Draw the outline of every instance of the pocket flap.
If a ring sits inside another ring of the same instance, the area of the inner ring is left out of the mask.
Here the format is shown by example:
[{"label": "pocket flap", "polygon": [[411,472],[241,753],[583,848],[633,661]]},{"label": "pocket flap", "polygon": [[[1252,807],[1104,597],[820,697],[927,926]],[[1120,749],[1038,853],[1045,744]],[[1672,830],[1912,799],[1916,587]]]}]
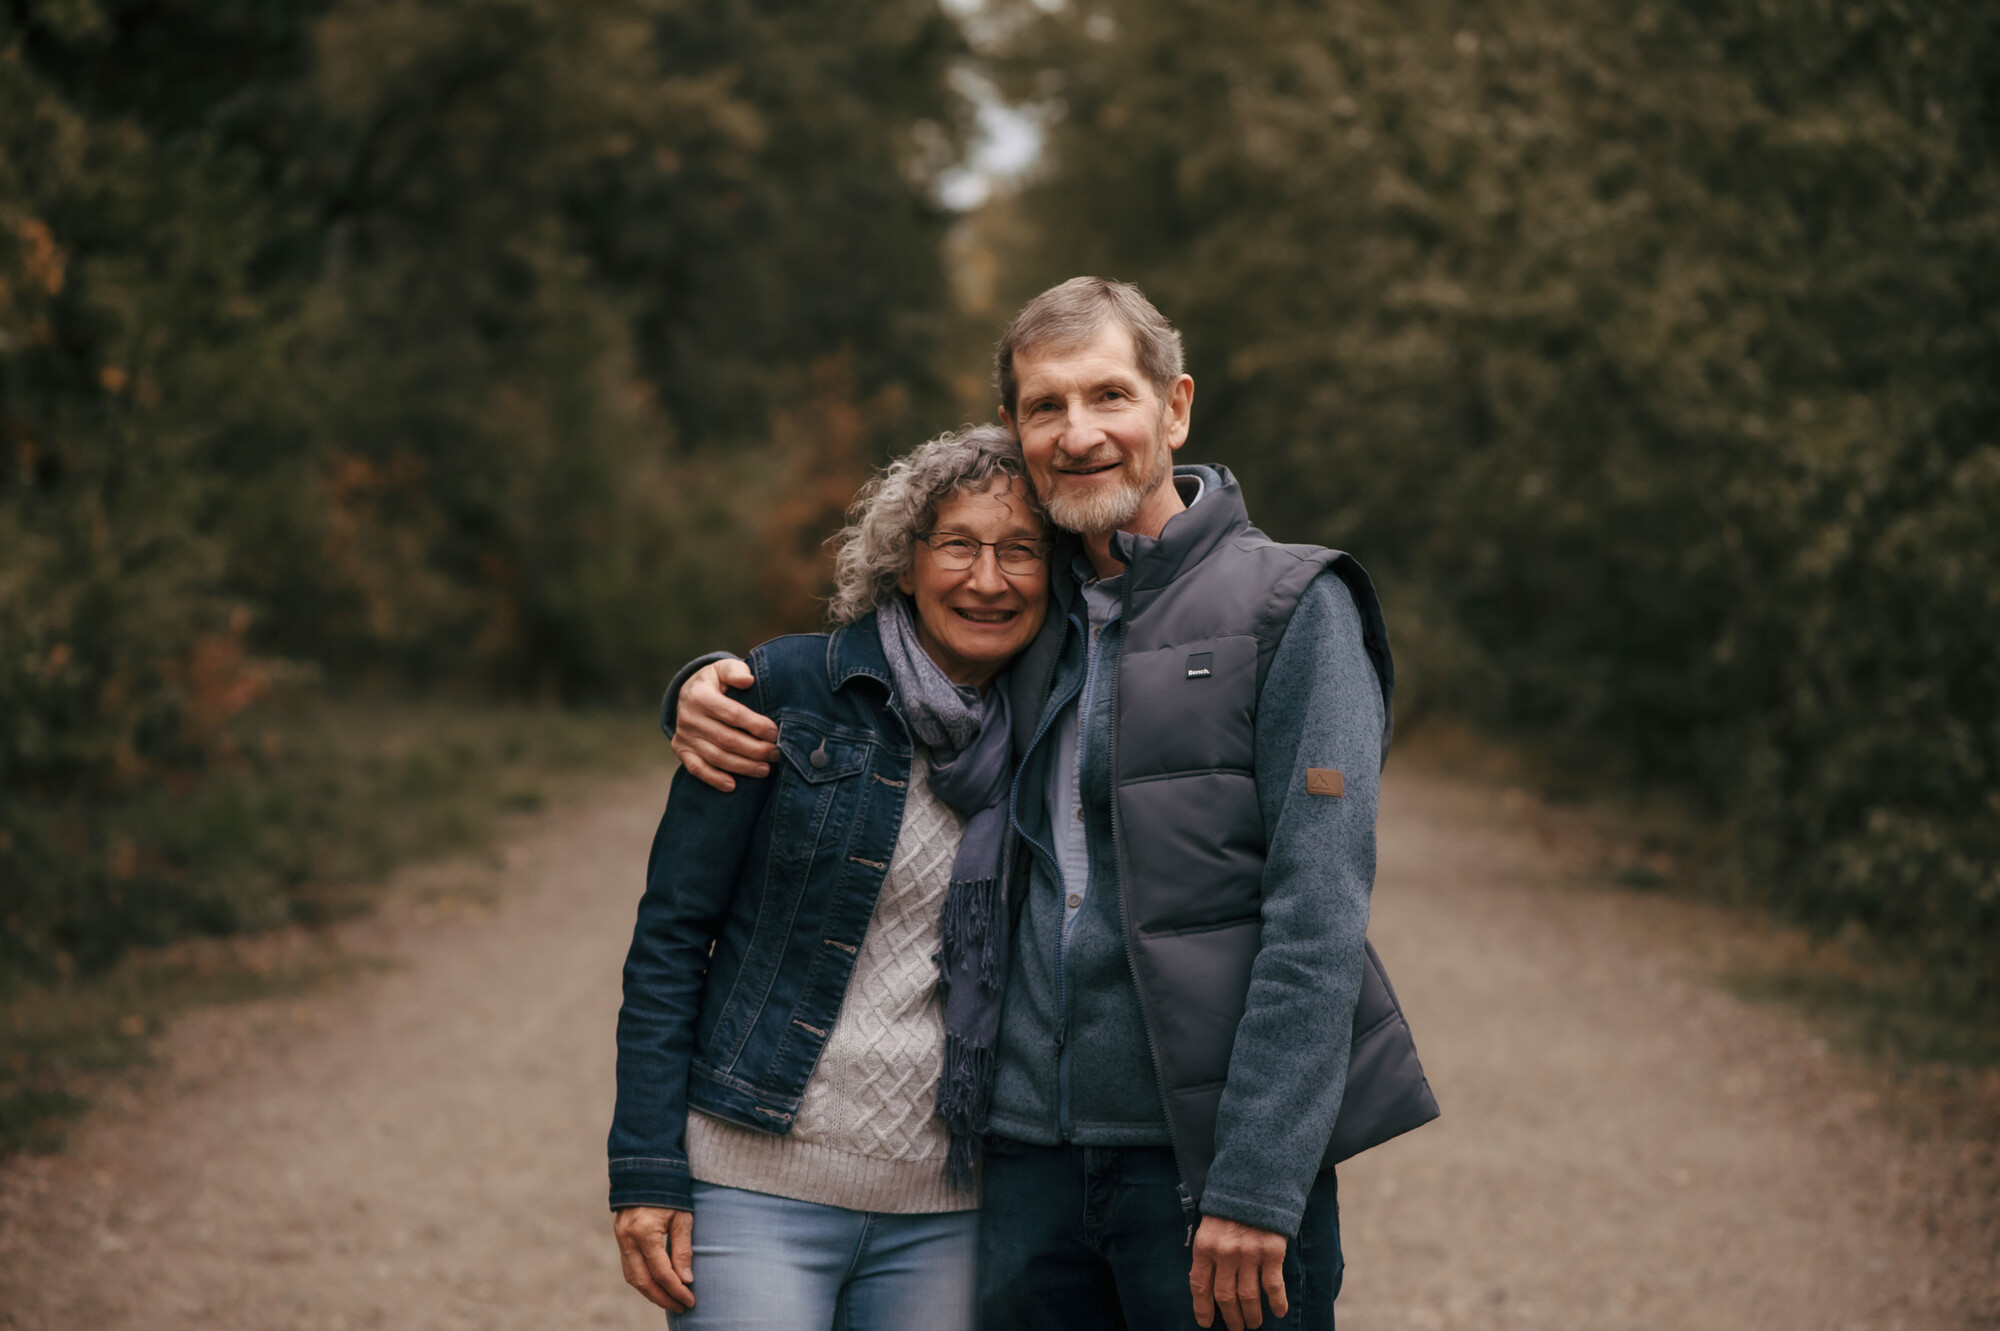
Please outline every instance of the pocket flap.
[{"label": "pocket flap", "polygon": [[778,746],[786,759],[805,781],[816,784],[853,775],[866,767],[869,746],[865,741],[812,726],[810,722],[796,718],[781,718]]}]

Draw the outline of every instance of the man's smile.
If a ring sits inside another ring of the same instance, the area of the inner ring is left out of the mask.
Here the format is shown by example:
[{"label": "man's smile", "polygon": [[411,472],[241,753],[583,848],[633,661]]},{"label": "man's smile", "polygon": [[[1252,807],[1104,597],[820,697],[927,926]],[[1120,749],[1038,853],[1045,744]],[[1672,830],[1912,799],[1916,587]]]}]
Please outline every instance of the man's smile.
[{"label": "man's smile", "polygon": [[1108,461],[1054,468],[1059,475],[1070,476],[1085,476],[1096,475],[1116,468],[1122,465],[1122,459],[1113,459]]}]

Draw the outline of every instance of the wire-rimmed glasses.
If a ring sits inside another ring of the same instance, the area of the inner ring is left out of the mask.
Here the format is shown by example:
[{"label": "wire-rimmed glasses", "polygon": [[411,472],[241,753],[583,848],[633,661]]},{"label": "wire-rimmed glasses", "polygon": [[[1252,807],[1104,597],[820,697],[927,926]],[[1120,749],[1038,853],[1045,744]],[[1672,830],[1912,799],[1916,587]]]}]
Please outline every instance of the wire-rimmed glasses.
[{"label": "wire-rimmed glasses", "polygon": [[927,545],[933,559],[940,568],[949,571],[962,571],[970,568],[978,561],[982,548],[992,547],[999,566],[1004,572],[1018,574],[1033,572],[1040,567],[1046,556],[1046,544],[1039,539],[1012,538],[991,542],[979,541],[968,535],[946,531],[916,532],[916,539]]}]

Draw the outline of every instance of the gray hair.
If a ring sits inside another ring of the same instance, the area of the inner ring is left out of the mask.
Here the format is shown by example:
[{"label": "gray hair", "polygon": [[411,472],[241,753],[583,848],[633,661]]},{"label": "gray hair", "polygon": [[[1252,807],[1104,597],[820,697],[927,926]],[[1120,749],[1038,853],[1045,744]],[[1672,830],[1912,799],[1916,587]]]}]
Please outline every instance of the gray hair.
[{"label": "gray hair", "polygon": [[1049,289],[1026,304],[1000,339],[995,352],[995,382],[1001,404],[1018,425],[1016,355],[1038,348],[1070,350],[1084,346],[1115,318],[1131,333],[1139,369],[1161,395],[1185,371],[1181,335],[1134,284],[1081,275]]},{"label": "gray hair", "polygon": [[835,586],[827,614],[834,625],[851,624],[886,601],[912,564],[916,533],[925,530],[934,519],[940,502],[953,494],[983,492],[996,477],[1007,477],[1018,483],[1014,488],[1038,514],[1040,510],[1026,475],[1018,441],[1001,425],[968,426],[936,437],[886,466],[862,488],[848,513],[849,524],[831,540],[836,547]]}]

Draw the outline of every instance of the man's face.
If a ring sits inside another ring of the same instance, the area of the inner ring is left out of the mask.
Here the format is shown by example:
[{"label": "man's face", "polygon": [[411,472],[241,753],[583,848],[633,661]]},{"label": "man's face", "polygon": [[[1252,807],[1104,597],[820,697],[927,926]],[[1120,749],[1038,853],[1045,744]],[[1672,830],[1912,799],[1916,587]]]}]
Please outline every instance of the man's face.
[{"label": "man's face", "polygon": [[1019,435],[1030,476],[1052,521],[1090,537],[1130,527],[1170,484],[1171,454],[1185,442],[1194,382],[1184,374],[1162,395],[1139,368],[1130,331],[1114,318],[1088,344],[1072,349],[1029,348],[1015,356],[1017,392],[1014,410],[1002,412]]}]

